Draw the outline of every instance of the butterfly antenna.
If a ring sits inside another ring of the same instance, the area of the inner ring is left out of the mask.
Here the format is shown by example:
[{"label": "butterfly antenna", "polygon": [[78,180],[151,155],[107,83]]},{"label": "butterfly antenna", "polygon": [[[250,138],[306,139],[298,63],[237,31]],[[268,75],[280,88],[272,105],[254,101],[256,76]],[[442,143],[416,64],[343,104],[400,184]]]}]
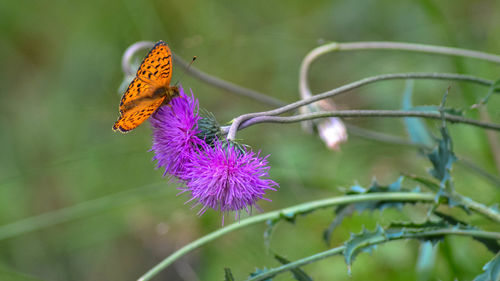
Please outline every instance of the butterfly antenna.
[{"label": "butterfly antenna", "polygon": [[197,58],[197,56],[193,56],[192,61],[190,62],[185,70],[181,76],[180,78],[179,76],[179,78],[175,84],[177,86],[180,81],[188,71],[189,70],[191,66]]}]

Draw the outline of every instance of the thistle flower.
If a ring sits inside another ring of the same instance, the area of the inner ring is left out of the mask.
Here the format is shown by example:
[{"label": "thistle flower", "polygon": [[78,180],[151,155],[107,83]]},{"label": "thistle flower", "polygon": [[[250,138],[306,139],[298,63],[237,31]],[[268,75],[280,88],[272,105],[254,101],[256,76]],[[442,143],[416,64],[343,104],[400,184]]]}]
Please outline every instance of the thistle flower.
[{"label": "thistle flower", "polygon": [[179,87],[179,97],[174,98],[168,106],[164,106],[156,111],[150,120],[153,131],[153,141],[152,150],[156,154],[152,159],[157,161],[157,168],[164,167],[165,171],[164,175],[168,173],[174,176],[181,178],[186,160],[192,157],[195,148],[204,142],[196,135],[200,133],[197,123],[200,120],[198,100],[194,98],[192,91],[190,96],[186,95],[182,87]]},{"label": "thistle flower", "polygon": [[198,214],[202,214],[209,208],[223,212],[246,210],[249,214],[258,200],[263,199],[266,190],[274,190],[278,184],[269,179],[267,157],[260,157],[260,153],[255,153],[236,143],[223,142],[219,141],[220,128],[214,116],[207,113],[201,118],[198,102],[191,92],[191,96],[185,95],[184,90],[180,87],[180,97],[172,99],[170,106],[163,106],[152,116],[151,121],[153,132],[153,145],[151,150],[156,154],[152,159],[157,161],[157,167],[165,167],[165,173],[177,177],[183,186],[178,189],[191,194],[192,198],[188,202],[193,201],[203,206]]},{"label": "thistle flower", "polygon": [[267,156],[261,158],[260,153],[255,153],[244,148],[240,149],[230,143],[223,143],[219,140],[215,140],[212,146],[203,143],[198,153],[190,154],[190,158],[185,165],[184,176],[186,180],[186,186],[183,191],[191,193],[192,199],[188,200],[203,205],[198,214],[202,214],[209,208],[223,212],[246,210],[250,214],[252,206],[256,206],[256,202],[261,199],[268,200],[264,196],[266,190],[275,190],[274,186],[278,187],[277,183],[269,179]]}]

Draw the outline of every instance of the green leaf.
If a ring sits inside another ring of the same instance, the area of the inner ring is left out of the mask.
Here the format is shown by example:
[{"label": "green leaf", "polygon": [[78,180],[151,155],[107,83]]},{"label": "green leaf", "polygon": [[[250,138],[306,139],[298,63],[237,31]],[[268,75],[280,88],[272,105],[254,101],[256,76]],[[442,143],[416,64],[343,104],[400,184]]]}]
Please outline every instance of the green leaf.
[{"label": "green leaf", "polygon": [[354,260],[359,253],[363,252],[367,252],[371,253],[378,243],[382,242],[387,240],[385,233],[382,227],[379,224],[374,232],[370,232],[365,229],[359,234],[352,234],[349,240],[344,244],[346,248],[343,253],[344,255],[345,261],[348,267],[348,274],[351,275],[351,266]]},{"label": "green leaf", "polygon": [[[400,176],[396,181],[390,184],[385,186],[380,184],[375,180],[373,180],[370,186],[366,189],[358,185],[351,186],[349,190],[345,194],[351,195],[366,194],[373,193],[396,192],[421,192],[419,187],[414,188],[413,190],[403,189],[402,184],[404,177]],[[381,200],[379,201],[374,201],[357,203],[353,204],[358,212],[362,212],[366,210],[375,210],[377,209],[382,211],[386,208],[394,208],[401,209],[405,203],[409,203],[410,201],[385,201]],[[413,201],[410,203],[415,203]]]},{"label": "green leaf", "polygon": [[431,175],[440,181],[441,190],[445,188],[446,183],[450,181],[451,177],[450,172],[452,168],[452,165],[457,159],[453,152],[452,141],[447,130],[444,126],[439,129],[443,138],[438,141],[438,146],[429,153],[427,155],[433,166],[433,168],[429,171]]},{"label": "green leaf", "polygon": [[374,231],[367,231],[365,228],[360,234],[351,234],[351,238],[344,243],[345,249],[343,253],[348,269],[349,276],[351,273],[351,266],[357,255],[363,252],[372,252],[378,244],[384,243],[392,240],[405,239],[417,239],[425,242],[428,241],[434,245],[441,241],[444,237],[444,234],[435,233],[435,231],[444,229],[453,230],[472,230],[470,228],[459,225],[451,225],[443,221],[434,222],[430,221],[423,222],[425,223],[399,222],[392,223],[385,231],[379,224]]},{"label": "green leaf", "polygon": [[[405,117],[404,122],[408,133],[412,142],[418,144],[428,147],[433,146],[435,142],[432,136],[426,126],[424,122],[419,118],[413,118]],[[413,80],[408,80],[405,87],[402,104],[402,110],[416,110],[412,105]]]},{"label": "green leaf", "polygon": [[235,280],[230,269],[231,268],[224,268],[225,274],[225,279],[223,280],[228,281],[233,281]]},{"label": "green leaf", "polygon": [[[456,228],[467,229],[466,227],[462,227],[458,225],[453,226],[441,220],[436,222],[432,221],[426,221],[421,223],[409,222],[392,222],[386,231],[388,237],[392,239],[397,239],[405,237],[408,238],[413,238],[414,235],[423,232],[441,229],[450,228]],[[443,240],[444,236],[440,235],[435,236],[415,238],[424,241],[428,241],[435,245]]]},{"label": "green leaf", "polygon": [[[268,272],[268,269],[266,268],[262,269],[256,268],[256,269],[252,274],[251,272],[250,277],[256,277],[260,275]],[[263,280],[264,281],[272,281],[272,277],[270,277]]]},{"label": "green leaf", "polygon": [[[291,269],[291,271],[295,279],[295,280],[302,281],[312,281],[313,279],[306,273],[301,269],[297,267],[298,268],[296,268]],[[283,257],[277,254],[274,254],[275,259],[277,259],[281,264],[285,265],[289,263],[290,263],[290,261]]]},{"label": "green leaf", "polygon": [[[328,228],[324,231],[323,236],[325,243],[329,244],[333,232],[338,225],[340,225],[344,218],[352,214],[356,211],[360,213],[367,211],[371,211],[378,210],[382,211],[387,208],[394,208],[401,210],[404,204],[415,204],[415,201],[387,201],[382,200],[378,201],[370,201],[338,206],[335,210],[336,216]],[[379,184],[375,179],[367,189],[359,185],[354,185],[349,188],[346,193],[348,195],[355,195],[371,193],[394,192],[420,192],[420,188],[417,187],[412,190],[405,189],[401,186],[404,179],[403,175],[394,182],[386,186]]]},{"label": "green leaf", "polygon": [[483,268],[484,273],[483,273],[475,278],[474,281],[499,281],[500,279],[500,251],[493,259],[486,264]]}]

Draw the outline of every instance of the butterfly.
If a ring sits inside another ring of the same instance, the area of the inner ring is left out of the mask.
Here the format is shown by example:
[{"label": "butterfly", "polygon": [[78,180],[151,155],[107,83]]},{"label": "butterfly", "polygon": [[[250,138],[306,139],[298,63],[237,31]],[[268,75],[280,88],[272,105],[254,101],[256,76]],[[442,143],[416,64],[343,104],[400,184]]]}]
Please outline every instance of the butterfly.
[{"label": "butterfly", "polygon": [[121,99],[119,108],[120,116],[113,126],[113,130],[125,133],[136,128],[147,119],[159,108],[163,105],[167,105],[175,97],[179,95],[179,90],[177,86],[169,86],[172,75],[172,54],[167,44],[162,41],[158,41],[153,47],[142,62],[136,74],[136,76],[130,84],[125,93]]}]

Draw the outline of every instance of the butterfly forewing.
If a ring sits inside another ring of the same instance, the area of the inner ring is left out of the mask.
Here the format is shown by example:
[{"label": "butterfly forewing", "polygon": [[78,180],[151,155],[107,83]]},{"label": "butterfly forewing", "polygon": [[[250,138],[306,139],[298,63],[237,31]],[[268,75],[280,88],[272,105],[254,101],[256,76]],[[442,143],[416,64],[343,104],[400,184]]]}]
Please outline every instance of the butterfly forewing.
[{"label": "butterfly forewing", "polygon": [[163,41],[159,41],[151,50],[143,61],[140,67],[137,72],[136,76],[140,79],[146,81],[150,81],[160,86],[168,86],[170,82],[172,74],[172,55],[170,50],[167,44]]},{"label": "butterfly forewing", "polygon": [[[162,41],[158,41],[146,56],[139,68],[134,79],[123,96],[120,103],[120,118],[114,124],[113,129],[125,132],[132,130],[150,117],[162,104],[165,99],[171,100],[171,93],[169,84],[172,76],[172,54],[167,44]],[[160,96],[154,93],[162,93]],[[165,87],[165,90],[160,89]]]}]

